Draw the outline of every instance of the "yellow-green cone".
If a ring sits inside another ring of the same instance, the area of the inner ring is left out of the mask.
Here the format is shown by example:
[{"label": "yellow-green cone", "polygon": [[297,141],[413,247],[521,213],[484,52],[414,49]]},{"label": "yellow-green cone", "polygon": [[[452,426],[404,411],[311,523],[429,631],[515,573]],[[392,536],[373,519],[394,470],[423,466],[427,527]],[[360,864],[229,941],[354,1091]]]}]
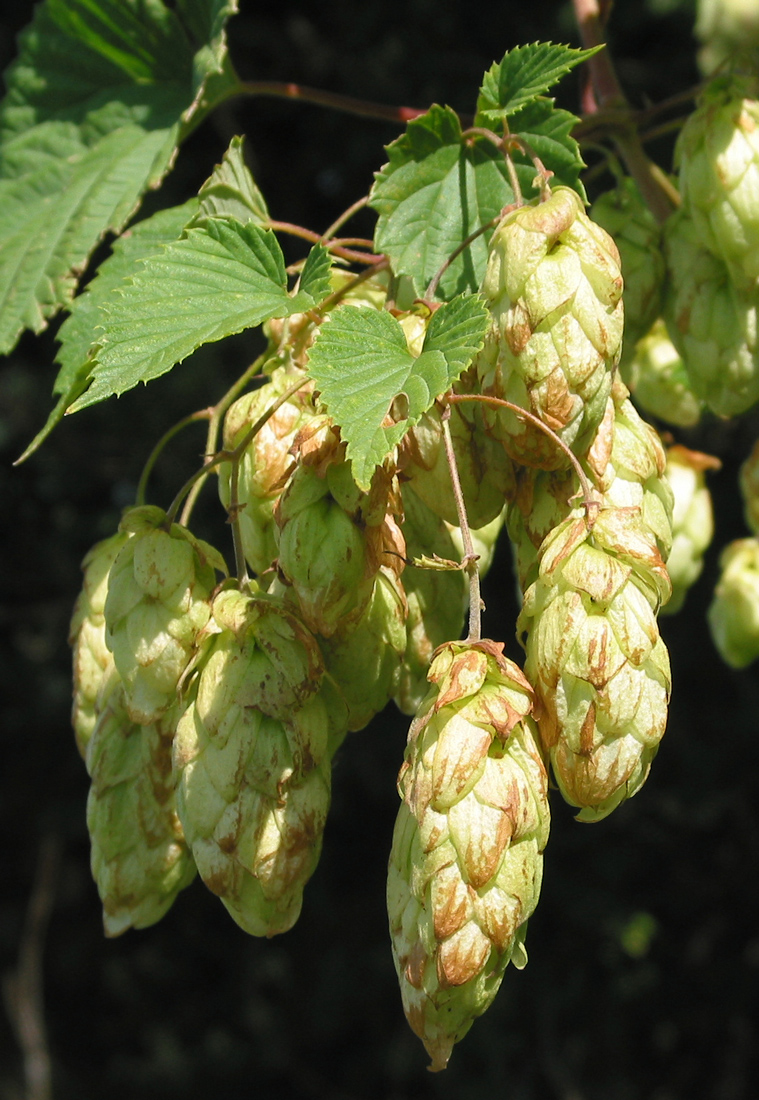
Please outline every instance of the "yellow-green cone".
[{"label": "yellow-green cone", "polygon": [[126,711],[122,687],[115,672],[87,748],[86,763],[92,780],[87,805],[87,821],[91,842],[91,868],[103,906],[103,924],[107,936],[118,936],[129,928],[143,928],[159,921],[172,904],[178,892],[191,883],[196,871],[175,807],[176,776],[171,769],[171,742],[178,715],[177,706],[146,727],[132,722]]},{"label": "yellow-green cone", "polygon": [[108,588],[108,579],[112,565],[129,536],[126,532],[120,532],[93,546],[82,562],[83,586],[75,604],[69,631],[69,642],[73,650],[73,693],[72,722],[79,751],[83,758],[97,720],[97,702],[100,691],[114,665],[112,654],[107,645],[104,610]]},{"label": "yellow-green cone", "polygon": [[700,576],[703,566],[703,556],[713,537],[714,525],[711,496],[705,480],[706,471],[720,468],[719,460],[709,455],[693,451],[679,445],[668,448],[666,478],[674,494],[672,550],[667,560],[667,568],[672,584],[672,597],[662,608],[662,614],[675,614],[682,606],[688,591]]},{"label": "yellow-green cone", "polygon": [[526,922],[537,904],[542,876],[542,855],[549,833],[547,780],[531,716],[533,692],[518,667],[503,657],[501,644],[484,641],[475,643],[450,643],[439,648],[428,673],[432,686],[412,724],[398,785],[402,803],[394,832],[387,891],[390,932],[405,1013],[413,1030],[422,1040],[432,1060],[431,1070],[445,1069],[453,1046],[492,1002],[509,960],[521,967],[526,960],[523,944]]},{"label": "yellow-green cone", "polygon": [[713,641],[723,660],[733,668],[744,668],[759,657],[759,542],[755,537],[732,541],[723,551],[720,560],[720,575],[707,616]]}]

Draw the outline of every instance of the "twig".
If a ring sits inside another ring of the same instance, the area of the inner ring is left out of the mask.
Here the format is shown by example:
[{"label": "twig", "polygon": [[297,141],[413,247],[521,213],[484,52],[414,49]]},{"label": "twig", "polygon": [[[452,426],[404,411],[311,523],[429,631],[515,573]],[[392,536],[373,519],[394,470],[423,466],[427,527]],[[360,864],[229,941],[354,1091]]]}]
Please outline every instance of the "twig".
[{"label": "twig", "polygon": [[253,96],[259,95],[293,99],[338,110],[355,115],[399,123],[406,123],[426,113],[425,109],[389,106],[333,92],[325,91],[294,83],[270,81],[256,81],[252,82],[241,82],[234,91]]},{"label": "twig", "polygon": [[6,977],[4,990],[7,1010],[23,1056],[25,1088],[25,1100],[51,1100],[51,1062],[48,1048],[44,1015],[43,970],[42,960],[46,933],[54,898],[55,882],[60,855],[60,845],[57,837],[49,835],[44,837],[40,845],[34,882],[25,917],[16,972]]},{"label": "twig", "polygon": [[481,614],[483,607],[478,566],[478,556],[474,551],[465,503],[452,441],[449,422],[451,414],[450,405],[446,405],[441,416],[445,447],[463,542],[464,554],[462,566],[469,576],[469,627],[467,641],[472,642],[481,640]]},{"label": "twig", "polygon": [[139,506],[144,504],[148,479],[157,461],[165,447],[175,435],[187,426],[201,420],[210,420],[213,414],[212,407],[189,414],[166,431],[156,444],[145,464],[138,485],[136,495],[136,504]]}]

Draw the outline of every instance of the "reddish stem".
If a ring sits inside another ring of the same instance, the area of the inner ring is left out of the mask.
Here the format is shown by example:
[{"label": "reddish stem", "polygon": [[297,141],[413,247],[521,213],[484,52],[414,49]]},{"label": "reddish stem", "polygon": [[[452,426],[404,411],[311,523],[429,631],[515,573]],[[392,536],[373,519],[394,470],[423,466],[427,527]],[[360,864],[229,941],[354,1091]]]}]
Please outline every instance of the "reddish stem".
[{"label": "reddish stem", "polygon": [[237,90],[252,96],[261,95],[298,100],[346,112],[351,114],[404,124],[426,113],[424,109],[390,106],[288,82],[266,81],[242,82]]}]

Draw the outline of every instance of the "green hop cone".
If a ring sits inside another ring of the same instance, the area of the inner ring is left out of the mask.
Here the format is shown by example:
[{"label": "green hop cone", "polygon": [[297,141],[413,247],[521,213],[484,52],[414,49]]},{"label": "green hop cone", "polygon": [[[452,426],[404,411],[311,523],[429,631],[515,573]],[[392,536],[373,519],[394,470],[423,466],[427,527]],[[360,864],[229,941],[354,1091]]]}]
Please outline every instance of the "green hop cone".
[{"label": "green hop cone", "polygon": [[664,321],[659,319],[647,334],[635,345],[633,356],[622,373],[624,380],[631,390],[636,405],[645,412],[677,427],[691,427],[697,424],[701,417],[703,404],[690,387],[689,377],[682,359],[668,335]]},{"label": "green hop cone", "polygon": [[541,703],[539,727],[542,744],[564,799],[580,809],[579,820],[600,820],[643,785],[665,729],[671,684],[668,654],[658,629],[654,611],[670,588],[666,571],[635,508],[602,507],[591,530],[584,516],[575,513],[551,533],[541,547],[539,577],[527,590],[517,630],[526,637],[526,673]]},{"label": "green hop cone", "polygon": [[738,415],[759,401],[759,294],[755,288],[742,289],[734,285],[725,263],[703,245],[697,225],[686,210],[679,210],[665,224],[665,247],[670,277],[667,287],[664,316],[669,334],[684,363],[692,390],[717,415],[725,417]]},{"label": "green hop cone", "polygon": [[744,505],[744,514],[747,525],[754,535],[759,534],[759,440],[753,448],[751,453],[740,468],[739,483]]},{"label": "green hop cone", "polygon": [[624,282],[624,337],[621,361],[622,366],[632,358],[636,344],[649,330],[661,311],[666,266],[661,248],[661,229],[631,178],[625,177],[614,190],[601,195],[594,203],[590,211],[590,217],[610,234],[617,246],[621,260],[621,269]]},{"label": "green hop cone", "polygon": [[295,592],[301,617],[310,630],[326,638],[359,617],[371,598],[375,576],[380,565],[402,569],[403,545],[391,513],[397,509],[395,480],[384,467],[376,469],[369,492],[361,492],[353,480],[349,462],[328,460],[323,468],[299,462],[276,506],[275,517],[278,528],[278,567],[283,580]]},{"label": "green hop cone", "polygon": [[[548,200],[520,207],[504,216],[490,242],[488,264],[482,290],[493,317],[483,350],[476,361],[482,392],[514,403],[536,415],[579,455],[585,451],[602,419],[621,348],[623,324],[622,289],[619,254],[612,238],[585,215],[581,198],[571,189],[557,186]],[[569,463],[565,454],[544,432],[507,410],[486,410],[483,414],[490,431],[503,441],[508,453],[519,463],[548,469],[563,468]]]},{"label": "green hop cone", "polygon": [[161,919],[179,892],[191,882],[196,872],[175,807],[176,778],[171,767],[171,741],[178,716],[178,707],[173,707],[150,726],[134,723],[126,712],[123,688],[114,672],[87,750],[86,763],[92,780],[87,804],[87,823],[91,841],[91,868],[103,906],[103,922],[106,935],[114,938],[130,928],[145,928]]},{"label": "green hop cone", "polygon": [[198,637],[209,621],[211,593],[216,584],[216,571],[226,573],[225,563],[218,551],[195,537],[178,523],[165,530],[166,514],[158,507],[144,506],[131,509],[122,520],[120,531],[131,534],[111,568],[105,605],[106,639],[124,686],[127,710],[132,720],[147,725],[157,720],[175,701],[179,684],[196,652]]},{"label": "green hop cone", "polygon": [[698,578],[703,568],[703,556],[713,538],[714,526],[711,496],[705,482],[705,472],[720,468],[719,460],[709,455],[693,451],[679,445],[674,445],[668,449],[666,478],[674,494],[672,550],[667,560],[667,568],[672,584],[672,597],[662,609],[662,613],[671,614],[680,611],[688,591]]},{"label": "green hop cone", "polygon": [[[501,443],[491,438],[482,428],[482,415],[479,409],[453,404],[449,422],[454,453],[470,525],[475,528],[483,527],[500,515],[506,500],[514,492],[514,474],[512,462]],[[415,492],[430,509],[451,525],[457,526],[459,521],[444,440],[440,408],[435,406],[408,432],[403,441],[402,450],[407,461],[402,473],[410,480]]]},{"label": "green hop cone", "polygon": [[250,934],[268,937],[288,930],[299,917],[304,886],[317,865],[331,790],[331,756],[346,732],[346,707],[326,678],[317,641],[279,599],[229,590],[221,592],[213,602],[214,623],[219,632],[210,638],[188,707],[177,726],[173,760],[180,777],[177,795],[178,812],[203,882],[219,897],[235,921]]},{"label": "green hop cone", "polygon": [[349,709],[348,730],[353,731],[363,729],[373,717],[383,709],[395,692],[407,643],[406,624],[408,609],[403,586],[392,570],[381,567],[375,578],[370,599],[360,618],[320,643],[326,670],[338,687]]},{"label": "green hop cone", "polygon": [[108,588],[108,579],[112,565],[129,536],[127,532],[119,532],[91,548],[82,563],[83,587],[76,601],[70,626],[69,641],[73,651],[73,693],[72,722],[79,751],[83,758],[97,720],[97,702],[100,691],[114,665],[113,657],[107,645],[104,610]]},{"label": "green hop cone", "polygon": [[[260,575],[271,566],[277,555],[277,544],[275,535],[274,506],[295,466],[295,459],[291,451],[299,431],[314,415],[312,399],[309,393],[302,390],[294,394],[271,415],[246,447],[239,464],[237,492],[238,519],[244,554],[248,563],[255,573]],[[230,452],[241,443],[250,430],[297,379],[294,373],[278,369],[271,380],[259,388],[244,395],[230,406],[224,421],[224,448]],[[228,510],[231,503],[232,462],[223,462],[218,468],[220,501]]]},{"label": "green hop cone", "polygon": [[698,0],[695,33],[703,44],[698,56],[699,67],[705,75],[709,75],[726,62],[735,60],[743,51],[753,51],[753,65],[755,69],[759,68],[759,10],[754,0]]},{"label": "green hop cone", "polygon": [[720,560],[720,575],[707,616],[713,641],[723,660],[734,668],[744,668],[759,657],[759,541],[753,537],[733,541],[723,550]]},{"label": "green hop cone", "polygon": [[521,968],[526,961],[523,942],[527,921],[537,905],[542,877],[542,854],[550,831],[547,780],[531,715],[533,692],[519,669],[502,655],[503,645],[484,640],[476,643],[449,643],[438,650],[429,671],[431,687],[410,729],[407,749],[398,784],[402,803],[396,823],[389,865],[387,899],[393,952],[406,1017],[432,1058],[431,1070],[444,1069],[453,1047],[494,1000],[509,960]]},{"label": "green hop cone", "polygon": [[676,146],[675,159],[679,167],[681,193],[701,239],[706,247],[726,264],[736,285],[755,288],[759,273],[759,102],[754,98],[756,83],[744,78],[720,77],[707,86],[696,109],[683,127]]}]

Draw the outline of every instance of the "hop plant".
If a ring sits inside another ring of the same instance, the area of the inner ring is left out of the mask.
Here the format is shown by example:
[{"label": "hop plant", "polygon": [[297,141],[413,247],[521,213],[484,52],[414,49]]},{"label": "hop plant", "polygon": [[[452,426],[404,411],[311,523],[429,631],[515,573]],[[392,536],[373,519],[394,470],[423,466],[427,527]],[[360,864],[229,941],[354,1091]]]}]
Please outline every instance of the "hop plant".
[{"label": "hop plant", "polygon": [[214,598],[212,613],[216,633],[210,636],[189,704],[178,724],[174,745],[174,764],[180,776],[177,797],[178,812],[201,877],[241,927],[255,936],[271,936],[291,928],[300,913],[303,890],[318,861],[331,791],[330,759],[347,729],[346,706],[324,678],[324,667],[317,641],[279,599],[227,589]]},{"label": "hop plant", "polygon": [[69,631],[69,642],[73,650],[73,694],[72,721],[78,749],[83,758],[97,720],[97,701],[102,688],[114,666],[113,656],[107,645],[104,610],[108,588],[108,579],[112,565],[129,536],[127,532],[120,532],[94,545],[81,563],[84,575],[82,589],[75,604]]},{"label": "hop plant", "polygon": [[[543,420],[565,444],[581,454],[590,443],[603,416],[621,349],[623,324],[622,285],[619,254],[612,238],[586,216],[580,196],[566,187],[557,187],[547,201],[522,206],[505,215],[491,238],[487,271],[481,288],[492,313],[491,327],[477,365],[482,392],[513,402]],[[506,410],[486,415],[489,430],[501,439],[515,462],[549,469],[566,467],[568,458],[544,432]]]},{"label": "hop plant", "polygon": [[589,216],[612,237],[619,252],[624,283],[624,338],[620,363],[622,369],[634,357],[637,342],[647,333],[661,312],[666,268],[662,247],[662,238],[660,226],[643,200],[634,181],[625,176],[614,190],[604,193],[594,202]]},{"label": "hop plant", "polygon": [[665,300],[665,318],[669,334],[684,363],[692,390],[716,415],[728,417],[744,412],[759,400],[759,298],[755,291],[743,289],[735,285],[725,263],[702,243],[700,230],[686,209],[671,216],[665,227],[665,249],[670,277]]},{"label": "hop plant", "polygon": [[183,888],[189,885],[197,873],[176,812],[175,795],[176,777],[172,770],[171,745],[180,707],[174,706],[149,726],[132,722],[126,709],[123,687],[115,671],[110,677],[95,727],[87,746],[86,763],[92,781],[87,804],[87,822],[91,843],[91,868],[103,906],[103,922],[106,936],[118,936],[131,927],[143,928],[160,920]]},{"label": "hop plant", "polygon": [[675,153],[682,195],[700,239],[710,251],[727,265],[736,286],[755,292],[759,269],[759,102],[754,98],[755,82],[742,78],[722,77],[708,85],[701,97],[697,110],[689,117],[679,136]]},{"label": "hop plant", "polygon": [[747,526],[754,535],[759,534],[759,440],[753,448],[751,453],[741,466],[739,476],[739,483],[744,505],[744,514]]},{"label": "hop plant", "polygon": [[734,668],[744,668],[759,657],[759,542],[754,537],[732,541],[723,551],[720,558],[720,575],[707,615],[712,638],[723,660]]},{"label": "hop plant", "polygon": [[673,614],[680,610],[690,587],[696,582],[703,569],[703,555],[713,539],[714,525],[711,496],[705,481],[706,472],[719,468],[720,462],[712,456],[690,450],[682,445],[672,445],[667,452],[666,478],[674,495],[672,549],[667,560],[667,567],[672,585],[672,597],[662,609],[662,613]]},{"label": "hop plant", "polygon": [[704,75],[709,75],[728,60],[732,60],[740,51],[753,50],[755,55],[759,50],[759,10],[753,0],[698,0],[695,33],[703,44],[698,56],[699,65]]},{"label": "hop plant", "polygon": [[155,721],[174,703],[179,684],[196,652],[198,637],[210,619],[210,595],[216,583],[216,572],[227,573],[222,556],[213,547],[195,538],[186,528],[174,523],[166,529],[166,515],[159,507],[145,506],[131,509],[122,520],[120,530],[131,535],[114,562],[109,575],[108,593],[105,604],[106,640],[124,686],[127,710],[132,720],[146,725]]},{"label": "hop plant", "polygon": [[523,945],[527,921],[537,905],[542,877],[542,857],[549,831],[547,781],[532,719],[533,692],[519,669],[502,655],[502,645],[484,641],[445,644],[436,653],[429,671],[430,689],[412,724],[398,786],[402,801],[393,837],[387,891],[392,946],[406,1017],[432,1058],[431,1070],[444,1069],[454,1045],[493,1001],[509,961],[521,968],[527,960]]},{"label": "hop plant", "polygon": [[636,405],[645,412],[669,424],[681,427],[694,427],[702,416],[703,403],[690,388],[690,381],[683,360],[669,337],[664,321],[659,318],[650,330],[636,345],[631,359],[621,374],[632,393]]}]

